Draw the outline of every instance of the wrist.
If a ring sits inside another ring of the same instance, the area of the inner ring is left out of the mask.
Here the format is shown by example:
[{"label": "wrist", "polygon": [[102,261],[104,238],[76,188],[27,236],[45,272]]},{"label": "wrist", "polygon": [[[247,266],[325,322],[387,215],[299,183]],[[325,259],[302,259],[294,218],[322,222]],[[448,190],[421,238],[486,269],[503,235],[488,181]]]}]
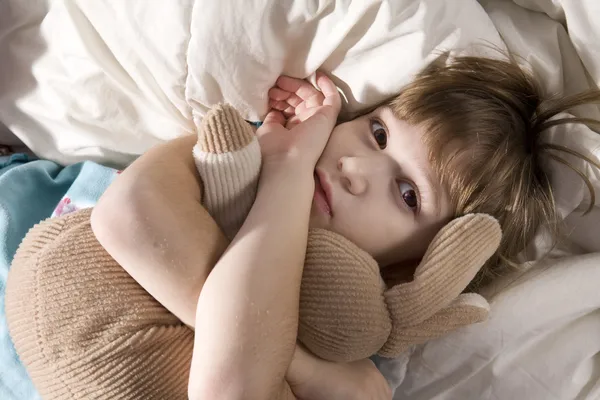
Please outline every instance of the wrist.
[{"label": "wrist", "polygon": [[314,189],[314,168],[310,166],[306,167],[307,163],[287,160],[281,160],[271,159],[267,161],[263,160],[259,185],[264,186],[269,184],[275,182],[277,186],[288,185],[295,191],[305,191],[310,188],[309,194],[312,196]]}]

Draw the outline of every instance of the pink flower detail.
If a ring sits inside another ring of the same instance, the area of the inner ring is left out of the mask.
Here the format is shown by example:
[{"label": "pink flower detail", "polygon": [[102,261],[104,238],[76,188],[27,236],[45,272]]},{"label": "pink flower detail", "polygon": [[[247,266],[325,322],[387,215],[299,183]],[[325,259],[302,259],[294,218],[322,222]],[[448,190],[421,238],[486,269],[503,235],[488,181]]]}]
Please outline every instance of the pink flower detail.
[{"label": "pink flower detail", "polygon": [[59,202],[53,214],[58,217],[59,216],[65,215],[73,212],[78,210],[78,208],[73,204],[72,203],[70,198],[66,196]]}]

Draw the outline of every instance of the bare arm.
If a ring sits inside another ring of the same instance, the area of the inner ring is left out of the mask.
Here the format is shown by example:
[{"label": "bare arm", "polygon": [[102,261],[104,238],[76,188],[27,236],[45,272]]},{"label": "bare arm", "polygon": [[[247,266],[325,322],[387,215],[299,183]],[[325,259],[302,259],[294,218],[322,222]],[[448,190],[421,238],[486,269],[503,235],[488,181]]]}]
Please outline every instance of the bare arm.
[{"label": "bare arm", "polygon": [[308,219],[314,186],[312,169],[300,170],[283,166],[281,168],[263,169],[256,200],[246,220],[230,246],[209,276],[200,295],[197,307],[196,324],[204,328],[196,330],[191,376],[206,378],[190,381],[191,392],[202,398],[241,398],[272,399],[280,391],[295,348],[298,314],[299,292],[308,232]]},{"label": "bare arm", "polygon": [[204,329],[196,331],[191,375],[201,377],[198,381],[190,380],[189,390],[190,398],[275,399],[287,385],[284,379],[293,358],[296,347],[300,285],[307,243],[309,218],[314,190],[314,168],[326,145],[341,108],[341,99],[333,81],[322,75],[316,79],[323,92],[323,102],[311,111],[311,116],[289,129],[285,128],[283,114],[275,110],[270,111],[258,132],[263,161],[257,196],[248,216],[226,252],[209,275],[198,300],[196,323]]},{"label": "bare arm", "polygon": [[227,246],[227,242],[220,230],[200,203],[201,195],[201,183],[194,164],[191,150],[197,140],[197,136],[188,136],[153,148],[139,158],[119,176],[102,197],[92,213],[92,227],[99,241],[135,280],[164,306],[186,324],[193,327],[198,296],[209,273]]},{"label": "bare arm", "polygon": [[[194,328],[196,305],[202,287],[211,269],[226,248],[227,242],[214,222],[201,205],[201,183],[194,164],[191,150],[197,139],[194,135],[174,140],[152,149],[143,155],[124,171],[107,191],[94,210],[92,216],[92,227],[99,241],[136,281],[163,305],[190,327]],[[299,377],[293,381],[306,382],[305,376],[312,367],[307,356],[301,353],[304,357],[294,371]],[[282,383],[278,399],[295,399],[287,383]]]}]

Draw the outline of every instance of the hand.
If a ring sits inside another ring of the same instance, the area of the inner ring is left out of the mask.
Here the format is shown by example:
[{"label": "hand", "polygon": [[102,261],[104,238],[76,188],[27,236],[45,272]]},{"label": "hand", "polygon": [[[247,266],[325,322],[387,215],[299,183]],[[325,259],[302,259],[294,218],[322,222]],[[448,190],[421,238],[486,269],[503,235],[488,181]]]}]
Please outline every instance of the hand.
[{"label": "hand", "polygon": [[[276,86],[270,89],[268,93],[269,99],[269,105],[273,113],[272,117],[283,123],[289,129],[313,115],[320,107],[324,105],[329,88],[334,86],[333,82],[322,72],[317,72],[316,77],[317,84],[321,90],[317,89],[309,82],[305,80],[286,76],[280,76],[276,82]],[[336,89],[335,94],[339,100],[339,94]]]},{"label": "hand", "polygon": [[[309,82],[288,77],[280,77],[277,81],[277,86],[268,91],[273,108],[268,113],[263,124],[257,132],[263,156],[263,167],[273,161],[277,164],[292,161],[310,171],[311,177],[315,165],[323,150],[334,127],[341,108],[341,98],[333,82],[325,74],[317,73],[317,83],[321,91],[314,88]],[[272,95],[276,97],[283,100],[273,100]]]},{"label": "hand", "polygon": [[335,363],[323,360],[297,345],[293,360],[286,375],[286,379],[295,395],[301,400],[350,400],[354,399],[361,400],[392,400],[391,388],[383,376],[376,367],[373,362],[367,359],[349,363]]}]

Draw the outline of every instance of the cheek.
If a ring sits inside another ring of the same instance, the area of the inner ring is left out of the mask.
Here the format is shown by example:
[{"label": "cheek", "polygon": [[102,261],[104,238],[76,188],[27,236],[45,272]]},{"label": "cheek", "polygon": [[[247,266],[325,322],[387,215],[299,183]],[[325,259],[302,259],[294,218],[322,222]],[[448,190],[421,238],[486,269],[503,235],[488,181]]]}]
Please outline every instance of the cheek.
[{"label": "cheek", "polygon": [[[418,227],[415,227],[405,242],[403,246],[399,247],[400,256],[404,256],[404,259],[421,259],[425,254],[435,236],[444,225],[443,221],[436,222],[429,224],[422,224]],[[397,259],[397,261],[401,261],[403,259]]]},{"label": "cheek", "polygon": [[413,228],[414,221],[397,210],[391,210],[383,204],[378,206],[365,207],[360,211],[347,216],[350,223],[345,224],[344,230],[348,233],[347,237],[359,246],[377,259],[384,258],[397,251],[404,252],[412,246],[410,233]]},{"label": "cheek", "polygon": [[413,262],[421,258],[424,254],[427,246],[422,242],[415,239],[414,232],[406,231],[397,234],[393,239],[388,239],[388,248],[382,249],[380,254],[375,256],[375,257],[383,267],[384,266],[401,263],[409,261]]}]

